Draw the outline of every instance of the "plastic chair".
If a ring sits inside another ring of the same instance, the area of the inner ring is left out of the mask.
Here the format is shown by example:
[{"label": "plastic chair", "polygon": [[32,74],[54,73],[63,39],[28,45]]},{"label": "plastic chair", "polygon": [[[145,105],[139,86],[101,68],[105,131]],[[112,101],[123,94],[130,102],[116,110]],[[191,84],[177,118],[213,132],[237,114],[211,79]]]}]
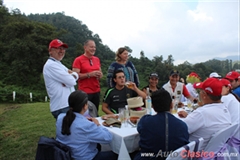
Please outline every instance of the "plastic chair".
[{"label": "plastic chair", "polygon": [[235,132],[237,128],[238,124],[235,124],[231,125],[223,129],[212,135],[211,139],[210,140],[204,150],[205,151],[217,152],[222,148],[229,138],[230,138],[237,132]]},{"label": "plastic chair", "polygon": [[188,144],[183,146],[183,147],[178,148],[178,149],[173,151],[172,154],[168,155],[169,156],[165,159],[168,160],[191,160],[192,158],[193,157],[188,157],[188,152],[190,152],[190,153],[194,151],[195,146],[196,142],[194,141],[193,141],[189,143]]},{"label": "plastic chair", "polygon": [[[196,143],[194,149],[194,154],[196,154],[196,152],[200,152],[201,154],[200,148],[202,147],[204,140],[202,137],[200,138],[196,141],[195,140]],[[191,159],[194,160],[198,160],[199,157],[195,156]]]}]

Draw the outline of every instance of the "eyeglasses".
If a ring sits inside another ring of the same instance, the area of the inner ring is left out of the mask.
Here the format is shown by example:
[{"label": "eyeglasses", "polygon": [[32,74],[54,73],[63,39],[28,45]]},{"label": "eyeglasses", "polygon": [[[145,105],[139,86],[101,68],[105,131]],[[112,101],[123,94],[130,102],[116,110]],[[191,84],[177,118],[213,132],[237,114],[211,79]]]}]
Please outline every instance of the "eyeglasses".
[{"label": "eyeglasses", "polygon": [[93,65],[92,59],[89,59],[89,62],[92,67]]}]

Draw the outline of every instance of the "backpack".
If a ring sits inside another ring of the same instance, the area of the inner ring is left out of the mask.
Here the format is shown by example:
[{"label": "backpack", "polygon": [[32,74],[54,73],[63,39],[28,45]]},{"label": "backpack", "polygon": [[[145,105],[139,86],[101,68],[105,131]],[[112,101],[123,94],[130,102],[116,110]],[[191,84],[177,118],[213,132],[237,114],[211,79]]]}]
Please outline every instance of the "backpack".
[{"label": "backpack", "polygon": [[70,147],[67,146],[59,142],[55,139],[54,138],[50,138],[43,136],[41,136],[38,142],[38,144],[36,156],[35,160],[71,160],[71,151]]}]

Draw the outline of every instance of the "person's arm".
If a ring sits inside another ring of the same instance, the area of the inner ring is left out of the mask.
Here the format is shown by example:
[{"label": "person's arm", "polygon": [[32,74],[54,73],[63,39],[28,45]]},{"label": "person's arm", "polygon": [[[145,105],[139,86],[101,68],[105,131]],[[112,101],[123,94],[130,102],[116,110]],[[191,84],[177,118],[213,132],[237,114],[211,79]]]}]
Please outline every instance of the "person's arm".
[{"label": "person's arm", "polygon": [[80,69],[76,68],[73,68],[72,71],[77,72],[79,76],[79,79],[84,79],[94,77],[100,77],[101,78],[103,76],[101,71],[94,71],[86,73],[80,73]]},{"label": "person's arm", "polygon": [[94,123],[87,124],[89,125],[85,127],[85,128],[87,132],[87,138],[89,142],[97,143],[101,143],[105,144],[110,142],[112,139],[112,135],[107,129],[100,125],[98,125],[99,123],[96,119],[92,118],[91,121]]},{"label": "person's arm", "polygon": [[133,71],[134,75],[134,83],[135,83],[138,88],[140,84],[140,83],[137,71],[134,65],[130,60],[129,63]]},{"label": "person's arm", "polygon": [[115,114],[108,109],[108,104],[104,102],[102,104],[102,111],[107,114]]},{"label": "person's arm", "polygon": [[146,93],[138,88],[135,83],[131,82],[128,83],[131,83],[133,86],[132,90],[133,90],[140,96],[144,99],[145,99],[147,95],[146,94]]},{"label": "person's arm", "polygon": [[193,102],[195,98],[191,96],[187,89],[185,85],[183,85],[183,95],[188,99],[189,99]]},{"label": "person's arm", "polygon": [[[58,66],[54,65],[52,65],[47,69],[50,76],[56,81],[63,84],[63,86],[70,87],[74,87],[72,86],[76,85],[76,78],[73,76],[75,75],[69,74],[69,72],[63,69]],[[65,68],[67,69],[66,66]]]},{"label": "person's arm", "polygon": [[192,133],[194,132],[200,128],[203,127],[205,119],[204,119],[202,114],[200,113],[201,112],[196,110],[190,114],[185,118],[181,119],[187,124],[188,127],[188,131],[190,135]]},{"label": "person's arm", "polygon": [[148,89],[144,88],[141,90],[146,94],[147,94],[147,90]]}]

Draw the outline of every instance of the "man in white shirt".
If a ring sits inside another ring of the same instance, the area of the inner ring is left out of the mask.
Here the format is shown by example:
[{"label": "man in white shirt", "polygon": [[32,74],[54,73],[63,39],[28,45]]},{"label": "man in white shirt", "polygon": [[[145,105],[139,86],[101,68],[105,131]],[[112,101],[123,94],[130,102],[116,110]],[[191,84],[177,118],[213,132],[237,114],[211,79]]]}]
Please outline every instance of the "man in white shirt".
[{"label": "man in white shirt", "polygon": [[170,72],[169,79],[168,83],[164,84],[163,87],[166,91],[168,91],[173,100],[175,104],[175,106],[179,102],[181,101],[182,95],[191,100],[192,101],[195,99],[191,96],[186,87],[184,83],[179,82],[180,75],[179,77],[179,71],[175,70],[173,70]]},{"label": "man in white shirt", "polygon": [[65,113],[69,110],[68,103],[68,98],[71,92],[75,91],[74,86],[75,84],[76,86],[76,80],[78,79],[78,75],[77,73],[70,70],[66,67],[60,62],[63,58],[65,55],[66,48],[69,46],[58,39],[55,39],[50,42],[49,47],[49,54],[50,56],[46,62],[43,68],[43,75],[47,92],[50,99],[50,110],[53,116],[57,119],[58,115],[61,113]]},{"label": "man in white shirt", "polygon": [[182,120],[187,124],[190,136],[189,140],[192,141],[199,139],[201,136],[204,140],[204,142],[201,149],[199,150],[204,150],[212,135],[218,131],[230,125],[231,125],[231,119],[229,111],[221,101],[222,84],[219,79],[213,78],[209,78],[202,83],[198,83],[193,86],[197,89],[201,89],[199,95],[201,100],[204,105],[203,106],[198,108],[192,112],[192,113],[187,116],[187,112],[181,111],[178,113],[180,117],[187,117]]}]

